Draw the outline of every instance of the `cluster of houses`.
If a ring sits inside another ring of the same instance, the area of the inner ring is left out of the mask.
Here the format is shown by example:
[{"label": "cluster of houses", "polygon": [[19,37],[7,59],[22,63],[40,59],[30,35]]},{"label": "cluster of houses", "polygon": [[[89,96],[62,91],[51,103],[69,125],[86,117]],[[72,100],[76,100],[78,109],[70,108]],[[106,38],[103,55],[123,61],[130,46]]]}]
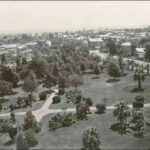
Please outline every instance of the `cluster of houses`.
[{"label": "cluster of houses", "polygon": [[[85,46],[89,49],[91,53],[95,54],[99,52],[103,52],[108,53],[109,51],[106,45],[108,39],[112,39],[115,43],[115,44],[119,46],[119,49],[124,57],[129,57],[135,55],[133,56],[137,58],[138,59],[144,60],[145,51],[145,47],[142,45],[137,44],[140,39],[149,36],[150,38],[150,34],[145,32],[134,32],[116,29],[112,29],[110,30],[107,29],[99,31],[97,30],[93,30],[81,32],[80,31],[74,32],[61,32],[53,33],[53,37],[57,39],[62,39],[67,41],[71,40],[82,43]],[[47,33],[43,33],[45,34],[38,35],[36,34],[31,36],[32,40],[17,44],[8,43],[8,39],[6,43],[6,38],[0,36],[0,57],[2,57],[2,55],[6,55],[7,63],[12,64],[13,59],[11,58],[15,58],[14,59],[19,56],[23,57],[27,59],[27,61],[31,60],[33,53],[34,48],[38,43],[39,40],[43,42],[52,48],[53,47],[51,41],[46,38],[50,35]],[[16,39],[14,37],[19,37],[20,35],[15,36],[12,38]],[[45,55],[42,52],[41,55]],[[133,47],[134,44],[134,49]]]}]

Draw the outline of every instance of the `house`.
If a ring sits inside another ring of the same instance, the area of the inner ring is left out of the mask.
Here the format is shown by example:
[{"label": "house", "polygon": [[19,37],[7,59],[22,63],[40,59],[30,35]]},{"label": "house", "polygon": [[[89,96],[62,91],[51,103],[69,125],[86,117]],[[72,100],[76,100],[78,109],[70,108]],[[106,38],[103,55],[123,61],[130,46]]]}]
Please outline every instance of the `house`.
[{"label": "house", "polygon": [[88,39],[89,43],[89,47],[93,49],[101,49],[99,48],[103,47],[103,42],[102,38],[90,38]]},{"label": "house", "polygon": [[142,59],[143,60],[144,59],[145,51],[144,52],[145,48],[136,48],[136,55],[138,59]]},{"label": "house", "polygon": [[123,56],[131,56],[131,43],[129,42],[124,42],[126,43],[122,43],[121,46],[121,51]]}]

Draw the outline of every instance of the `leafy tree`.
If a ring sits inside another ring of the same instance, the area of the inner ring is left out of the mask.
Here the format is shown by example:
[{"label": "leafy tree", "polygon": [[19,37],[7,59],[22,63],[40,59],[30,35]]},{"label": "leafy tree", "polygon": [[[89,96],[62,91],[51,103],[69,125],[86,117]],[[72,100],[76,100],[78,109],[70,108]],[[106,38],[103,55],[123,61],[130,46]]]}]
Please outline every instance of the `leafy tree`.
[{"label": "leafy tree", "polygon": [[37,55],[34,57],[33,57],[29,64],[29,69],[33,70],[37,77],[39,78],[43,77],[45,73],[48,68],[48,62],[41,57]]},{"label": "leafy tree", "polygon": [[34,74],[30,74],[25,80],[23,86],[23,90],[26,92],[30,92],[32,97],[33,94],[32,93],[36,90],[37,86],[37,84],[35,80]]},{"label": "leafy tree", "polygon": [[108,74],[113,77],[115,78],[116,77],[120,77],[121,75],[119,68],[115,63],[111,62],[108,67]]},{"label": "leafy tree", "polygon": [[76,91],[78,90],[78,86],[83,84],[82,78],[79,76],[81,75],[75,74],[71,76],[70,79],[72,86],[74,86]]},{"label": "leafy tree", "polygon": [[84,62],[82,61],[80,65],[80,69],[82,72],[83,75],[86,69],[86,66]]},{"label": "leafy tree", "polygon": [[9,82],[2,80],[0,80],[0,96],[4,96],[5,95],[13,93],[12,92],[12,84]]},{"label": "leafy tree", "polygon": [[122,73],[123,76],[124,73],[124,69],[123,58],[120,56],[118,60],[120,69]]},{"label": "leafy tree", "polygon": [[65,88],[66,86],[66,81],[64,76],[62,74],[59,78],[58,84],[59,88]]},{"label": "leafy tree", "polygon": [[28,111],[26,114],[25,118],[24,119],[24,130],[32,129],[37,130],[38,126],[37,123],[35,116],[33,115],[31,111]]},{"label": "leafy tree", "polygon": [[59,76],[59,72],[58,68],[56,64],[54,64],[53,69],[53,75],[57,77]]},{"label": "leafy tree", "polygon": [[6,64],[7,62],[5,55],[6,54],[2,54],[1,59],[1,64]]},{"label": "leafy tree", "polygon": [[94,68],[94,74],[98,75],[97,76],[97,79],[99,77],[100,73],[100,69],[98,65],[97,64]]},{"label": "leafy tree", "polygon": [[138,90],[142,90],[142,87],[141,82],[145,80],[145,77],[141,70],[140,69],[136,71],[133,77],[134,77],[134,80],[138,82]]},{"label": "leafy tree", "polygon": [[48,72],[45,76],[44,81],[46,87],[50,88],[54,85],[55,85],[57,81],[55,77],[49,73]]},{"label": "leafy tree", "polygon": [[3,66],[2,69],[2,74],[1,75],[2,79],[11,83],[12,83],[13,87],[16,87],[19,80],[19,75],[13,71],[13,70],[8,67]]},{"label": "leafy tree", "polygon": [[22,65],[26,65],[27,63],[27,61],[25,57],[23,57],[22,60]]},{"label": "leafy tree", "polygon": [[145,51],[145,59],[149,61],[150,63],[150,45],[147,45]]},{"label": "leafy tree", "polygon": [[76,114],[78,119],[81,120],[88,118],[87,117],[88,112],[90,112],[89,107],[86,103],[85,101],[80,101],[82,102],[77,103],[76,108]]},{"label": "leafy tree", "polygon": [[107,49],[108,47],[109,53],[113,55],[117,53],[117,47],[115,43],[115,42],[110,39],[109,39],[106,45]]},{"label": "leafy tree", "polygon": [[88,128],[85,130],[84,131],[82,134],[82,138],[83,148],[81,149],[86,150],[100,150],[101,141],[100,140],[100,136],[97,132],[97,129],[95,127],[92,127]]},{"label": "leafy tree", "polygon": [[130,116],[130,111],[128,105],[122,101],[123,102],[119,102],[116,104],[114,109],[113,112],[114,117],[118,117],[117,118],[123,130],[126,130],[126,128],[128,124],[127,125],[127,120]]}]

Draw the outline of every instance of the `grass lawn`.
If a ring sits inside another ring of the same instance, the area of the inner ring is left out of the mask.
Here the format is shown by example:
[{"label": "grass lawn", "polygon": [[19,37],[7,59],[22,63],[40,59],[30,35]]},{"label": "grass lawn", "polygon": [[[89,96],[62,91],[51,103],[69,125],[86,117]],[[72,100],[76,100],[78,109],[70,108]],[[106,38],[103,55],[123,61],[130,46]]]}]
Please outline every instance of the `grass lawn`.
[{"label": "grass lawn", "polygon": [[[145,103],[150,103],[150,98],[149,100],[150,94],[150,77],[146,77],[145,81],[142,84],[145,89],[143,92],[137,92],[139,93],[132,92],[132,88],[133,90],[136,86],[137,88],[137,82],[133,80],[133,72],[129,72],[128,75],[125,76],[120,78],[121,80],[117,82],[108,83],[107,81],[112,78],[107,74],[103,72],[100,76],[100,78],[95,79],[91,79],[96,75],[84,75],[83,78],[84,83],[81,87],[80,85],[79,88],[82,92],[82,95],[86,97],[91,97],[93,101],[93,105],[97,104],[98,103],[103,103],[103,99],[107,97],[107,101],[106,105],[112,105],[116,103],[118,101],[122,101],[122,100],[130,104],[132,104],[133,101],[138,94],[143,95],[145,98]],[[70,103],[65,103],[67,102],[67,98],[63,95],[62,97],[61,95],[61,103],[57,104],[52,104],[50,107],[51,109],[56,108],[62,108],[67,107],[67,108],[71,107],[75,107],[75,105]],[[66,88],[66,92],[67,91],[74,88]]]},{"label": "grass lawn", "polygon": [[134,137],[131,133],[129,133],[125,135],[121,135],[118,133],[111,130],[110,131],[110,126],[117,121],[116,120],[113,116],[111,109],[106,113],[101,115],[95,114],[90,114],[87,120],[77,122],[70,127],[63,128],[57,129],[57,130],[53,132],[49,132],[48,129],[48,121],[52,116],[53,115],[48,115],[43,118],[42,120],[42,124],[43,124],[41,133],[39,135],[39,144],[33,149],[43,149],[41,148],[50,149],[81,149],[82,145],[82,134],[83,130],[91,126],[97,127],[98,131],[100,134],[101,139],[102,143],[102,149],[139,149],[150,148],[150,144],[149,139],[150,141],[150,135],[148,131],[150,131],[150,128],[146,128],[146,133],[144,137],[145,138],[138,138]]}]

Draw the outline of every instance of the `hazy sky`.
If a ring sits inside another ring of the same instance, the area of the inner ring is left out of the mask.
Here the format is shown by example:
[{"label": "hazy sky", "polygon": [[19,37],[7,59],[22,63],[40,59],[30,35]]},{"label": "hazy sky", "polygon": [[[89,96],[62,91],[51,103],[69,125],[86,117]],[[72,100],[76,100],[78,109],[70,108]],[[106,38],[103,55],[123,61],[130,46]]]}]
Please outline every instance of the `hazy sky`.
[{"label": "hazy sky", "polygon": [[150,24],[150,1],[121,1],[123,2],[117,1],[69,1],[28,1],[0,1],[0,33],[17,32],[29,32],[52,31],[57,31],[68,30],[99,27],[132,27],[145,26]]}]

